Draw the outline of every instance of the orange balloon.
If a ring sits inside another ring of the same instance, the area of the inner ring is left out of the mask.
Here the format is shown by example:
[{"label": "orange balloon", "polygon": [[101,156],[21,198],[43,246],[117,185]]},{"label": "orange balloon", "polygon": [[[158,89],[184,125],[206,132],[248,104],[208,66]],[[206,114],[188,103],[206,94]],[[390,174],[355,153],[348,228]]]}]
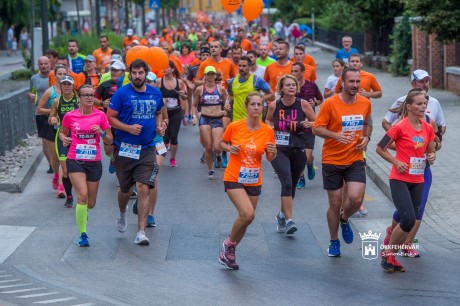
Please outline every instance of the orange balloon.
[{"label": "orange balloon", "polygon": [[242,6],[242,13],[244,17],[245,17],[247,21],[251,21],[259,17],[261,14],[263,10],[264,6],[264,4],[262,0],[245,0]]},{"label": "orange balloon", "polygon": [[126,61],[128,65],[129,66],[133,61],[137,59],[141,59],[147,62],[148,62],[149,54],[149,48],[145,46],[139,45],[133,47],[127,51],[126,57]]},{"label": "orange balloon", "polygon": [[169,61],[168,56],[164,50],[158,47],[150,47],[148,51],[148,58],[147,62],[149,65],[152,71],[157,72],[155,71],[160,71],[167,68],[169,65]]},{"label": "orange balloon", "polygon": [[241,3],[241,0],[221,0],[221,3],[225,11],[229,13],[236,11],[239,7]]}]

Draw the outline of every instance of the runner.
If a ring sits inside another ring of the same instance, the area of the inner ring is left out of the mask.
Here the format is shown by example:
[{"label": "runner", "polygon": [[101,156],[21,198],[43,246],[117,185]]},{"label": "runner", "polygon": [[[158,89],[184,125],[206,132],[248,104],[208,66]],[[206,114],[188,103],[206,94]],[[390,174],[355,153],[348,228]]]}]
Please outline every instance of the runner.
[{"label": "runner", "polygon": [[131,83],[120,88],[112,97],[107,114],[108,120],[116,130],[114,140],[114,165],[120,186],[118,200],[120,215],[117,221],[117,228],[119,232],[125,232],[127,228],[127,219],[126,212],[127,204],[131,195],[131,188],[136,184],[138,196],[138,206],[139,210],[138,221],[138,231],[134,243],[141,245],[148,245],[150,241],[145,235],[145,230],[149,203],[150,189],[154,187],[155,176],[158,171],[155,154],[155,142],[156,130],[162,130],[161,124],[162,120],[161,110],[163,106],[163,101],[161,93],[158,89],[145,84],[146,76],[148,72],[148,64],[141,60],[134,60],[130,66]]},{"label": "runner", "polygon": [[161,91],[168,113],[169,123],[164,136],[164,142],[167,147],[170,147],[171,152],[170,163],[171,167],[177,167],[176,157],[178,146],[178,136],[181,124],[182,117],[186,109],[187,89],[184,81],[180,80],[180,76],[175,64],[171,61],[169,61],[169,67],[164,70],[164,77],[159,79],[156,83],[156,85]]},{"label": "runner", "polygon": [[[372,130],[371,103],[368,99],[358,94],[360,83],[360,72],[354,68],[346,68],[342,74],[343,84],[343,89],[341,93],[333,96],[324,102],[319,112],[313,127],[313,133],[325,139],[322,152],[322,161],[323,183],[328,195],[329,203],[327,214],[328,225],[331,239],[328,250],[328,256],[333,257],[341,256],[338,234],[339,223],[342,230],[342,236],[345,242],[349,244],[353,242],[353,232],[348,219],[357,211],[363,202],[366,183],[365,163],[363,153],[369,143]],[[348,193],[349,201],[342,201],[342,189],[345,180]]]},{"label": "runner", "polygon": [[267,161],[272,161],[276,156],[276,148],[273,130],[259,119],[263,109],[263,96],[259,93],[255,92],[249,94],[246,99],[245,103],[248,115],[246,119],[231,123],[227,128],[220,142],[221,149],[230,152],[230,158],[228,166],[224,174],[224,182],[225,190],[230,199],[235,206],[238,212],[238,216],[234,223],[229,237],[224,241],[219,257],[219,262],[228,269],[233,270],[238,270],[239,266],[236,262],[235,250],[238,243],[242,240],[247,228],[253,221],[259,196],[261,192],[262,180],[262,156],[265,152]]},{"label": "runner", "polygon": [[[66,160],[67,159],[68,147],[65,147],[59,135],[61,123],[65,114],[79,108],[79,103],[77,95],[74,88],[74,81],[72,77],[66,75],[66,76],[61,77],[60,83],[62,96],[54,98],[51,108],[50,115],[48,121],[50,125],[58,126],[55,142],[56,151],[62,171],[62,182],[66,197],[65,208],[73,208],[72,184],[68,176]],[[62,185],[58,189],[58,197],[62,197]]]},{"label": "runner", "polygon": [[324,92],[324,98],[328,98],[335,94],[334,90],[341,75],[343,71],[346,67],[345,62],[341,59],[336,59],[332,61],[333,74],[330,75],[327,80],[325,85]]},{"label": "runner", "polygon": [[82,73],[84,76],[85,80],[85,84],[91,85],[95,91],[98,86],[101,78],[101,74],[96,70],[96,59],[91,55],[87,55],[85,59],[84,64],[85,69]]},{"label": "runner", "polygon": [[222,118],[224,114],[224,104],[227,99],[227,94],[225,90],[222,86],[216,84],[216,70],[213,66],[209,66],[204,69],[205,79],[205,83],[195,89],[194,98],[194,102],[192,108],[193,119],[192,124],[196,126],[197,120],[197,111],[200,110],[199,128],[201,140],[205,151],[205,158],[208,169],[208,174],[207,179],[211,180],[214,179],[213,157],[213,149],[216,156],[215,164],[218,168],[222,167],[222,152],[219,143],[223,133],[223,123]]},{"label": "runner", "polygon": [[[79,89],[80,108],[71,111],[64,115],[59,134],[59,138],[65,147],[69,147],[66,163],[69,176],[77,196],[76,215],[76,221],[79,231],[80,237],[77,245],[81,247],[86,247],[90,245],[88,240],[87,231],[88,211],[94,208],[96,202],[97,192],[102,173],[101,155],[99,142],[101,136],[104,143],[109,145],[113,142],[113,138],[107,118],[103,112],[93,108],[94,90],[91,85],[84,85]],[[71,138],[68,136],[70,131]]]},{"label": "runner", "polygon": [[309,81],[316,81],[316,64],[314,58],[310,55],[305,53],[305,47],[302,45],[298,45],[294,47],[294,57],[290,59],[292,60],[290,61],[296,62],[300,62],[304,64],[305,68],[304,75],[304,79],[308,80]]},{"label": "runner", "polygon": [[260,66],[256,64],[258,57],[257,53],[255,50],[251,50],[247,52],[246,55],[251,61],[250,70],[250,72],[261,79],[265,78],[264,77],[265,72],[266,68],[262,66]]},{"label": "runner", "polygon": [[343,48],[337,51],[336,56],[337,59],[342,59],[346,65],[347,63],[348,65],[349,58],[350,58],[352,54],[356,54],[360,52],[356,48],[351,48],[352,44],[352,37],[348,35],[344,35],[346,36],[343,36],[342,41]]},{"label": "runner", "polygon": [[84,69],[84,64],[85,56],[79,53],[78,52],[78,42],[74,39],[70,39],[68,42],[68,56],[70,67],[69,65],[69,70],[77,74],[81,73]]},{"label": "runner", "polygon": [[266,123],[273,127],[275,131],[276,143],[278,154],[271,163],[279,178],[281,185],[281,207],[279,212],[276,216],[278,232],[284,232],[288,235],[294,234],[297,229],[295,223],[292,219],[293,201],[296,189],[295,187],[306,164],[305,142],[304,135],[308,128],[312,127],[316,117],[312,108],[306,100],[296,97],[300,87],[295,77],[291,75],[284,75],[280,80],[277,86],[277,93],[281,98],[274,103],[269,105],[266,121]]},{"label": "runner", "polygon": [[269,54],[268,45],[265,44],[261,44],[259,47],[259,56],[257,59],[256,64],[259,66],[266,67],[270,64],[276,62],[276,60],[275,60],[269,56]]},{"label": "runner", "polygon": [[110,61],[112,54],[112,50],[109,46],[109,39],[107,35],[101,35],[99,40],[100,46],[101,47],[95,50],[94,50],[92,54],[96,60],[96,67],[97,71],[101,74],[107,72],[107,68],[110,63]]},{"label": "runner", "polygon": [[[419,90],[413,90],[407,94],[404,106],[407,116],[391,128],[377,145],[377,153],[384,159],[393,165],[389,178],[391,191],[394,204],[400,216],[400,223],[393,229],[387,245],[383,251],[381,265],[383,269],[389,272],[397,271],[405,272],[405,268],[395,259],[395,253],[400,250],[408,235],[414,226],[419,208],[422,201],[424,186],[424,171],[427,160],[432,165],[436,159],[435,148],[435,136],[433,128],[425,119],[425,114],[427,103],[424,93]],[[386,149],[395,141],[396,151],[395,157]]]},{"label": "runner", "polygon": [[[295,62],[292,66],[291,73],[296,79],[299,84],[299,90],[296,96],[308,102],[312,108],[315,113],[315,107],[322,104],[323,98],[318,87],[315,82],[312,82],[304,79],[304,72],[305,66],[300,62]],[[303,136],[305,144],[305,149],[307,161],[306,161],[308,177],[309,180],[313,180],[315,176],[315,171],[313,163],[314,159],[313,151],[315,142],[315,135],[312,134],[311,128],[307,128],[304,133]],[[305,189],[305,183],[304,170],[302,172],[296,187],[298,189]]]},{"label": "runner", "polygon": [[290,74],[293,62],[288,59],[289,45],[286,41],[277,41],[277,47],[276,51],[277,61],[273,63],[268,65],[265,72],[264,78],[267,83],[269,83],[272,92],[276,92],[276,87],[278,83],[280,78],[285,75]]}]

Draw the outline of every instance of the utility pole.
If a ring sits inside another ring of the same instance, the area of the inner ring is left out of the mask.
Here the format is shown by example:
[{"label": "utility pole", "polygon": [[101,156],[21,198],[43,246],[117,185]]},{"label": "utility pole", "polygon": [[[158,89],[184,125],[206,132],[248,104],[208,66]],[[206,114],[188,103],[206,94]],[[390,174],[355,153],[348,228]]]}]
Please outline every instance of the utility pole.
[{"label": "utility pole", "polygon": [[41,0],[41,9],[42,29],[42,38],[43,40],[42,47],[43,55],[48,48],[49,50],[48,25],[48,1],[46,0]]},{"label": "utility pole", "polygon": [[100,20],[101,22],[100,13],[100,0],[96,0],[95,2],[96,16],[96,32],[98,37],[100,37],[101,33],[101,27]]}]

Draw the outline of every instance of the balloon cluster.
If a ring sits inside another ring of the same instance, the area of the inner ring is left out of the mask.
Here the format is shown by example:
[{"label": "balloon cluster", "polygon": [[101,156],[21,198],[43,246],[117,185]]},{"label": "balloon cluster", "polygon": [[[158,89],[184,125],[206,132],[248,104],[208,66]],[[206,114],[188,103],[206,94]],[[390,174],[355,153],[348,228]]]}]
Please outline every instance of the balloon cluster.
[{"label": "balloon cluster", "polygon": [[163,70],[169,67],[169,60],[168,56],[164,50],[158,47],[152,47],[150,48],[146,46],[139,45],[129,49],[126,55],[126,61],[129,66],[133,61],[137,59],[141,59],[145,61],[149,65],[151,69],[157,76],[161,77],[163,74]]},{"label": "balloon cluster", "polygon": [[[242,13],[247,21],[252,21],[260,16],[264,7],[264,4],[262,0],[243,0],[242,9]],[[242,1],[240,0],[221,0],[221,3],[225,11],[229,13],[236,11],[239,8]]]}]

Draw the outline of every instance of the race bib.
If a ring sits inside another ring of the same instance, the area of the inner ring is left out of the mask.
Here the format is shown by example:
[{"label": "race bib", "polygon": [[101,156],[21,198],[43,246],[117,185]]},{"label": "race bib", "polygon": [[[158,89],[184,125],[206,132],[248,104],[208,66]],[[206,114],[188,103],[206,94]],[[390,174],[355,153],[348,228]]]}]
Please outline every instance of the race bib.
[{"label": "race bib", "polygon": [[97,151],[95,145],[78,144],[76,147],[76,159],[93,160],[97,159],[96,158]]},{"label": "race bib", "polygon": [[140,145],[134,145],[122,142],[120,147],[119,154],[117,155],[138,160],[140,157],[141,150],[142,146]]},{"label": "race bib", "polygon": [[159,155],[163,155],[163,154],[167,153],[167,149],[163,141],[162,141],[158,143],[155,143],[156,150]]},{"label": "race bib", "polygon": [[425,157],[421,158],[417,157],[411,157],[410,160],[409,174],[412,175],[423,175],[424,173],[425,168],[426,164],[426,159]]},{"label": "race bib", "polygon": [[351,132],[363,130],[363,125],[364,121],[363,119],[363,115],[349,115],[347,116],[342,116],[342,132]]},{"label": "race bib", "polygon": [[179,105],[178,103],[178,99],[174,98],[165,98],[166,102],[167,108],[172,109],[170,108],[175,108]]},{"label": "race bib", "polygon": [[289,145],[290,134],[289,132],[275,131],[275,139],[276,145],[287,146]]},{"label": "race bib", "polygon": [[238,183],[245,184],[253,184],[257,183],[259,178],[260,168],[253,168],[241,167],[240,170],[238,181]]}]

